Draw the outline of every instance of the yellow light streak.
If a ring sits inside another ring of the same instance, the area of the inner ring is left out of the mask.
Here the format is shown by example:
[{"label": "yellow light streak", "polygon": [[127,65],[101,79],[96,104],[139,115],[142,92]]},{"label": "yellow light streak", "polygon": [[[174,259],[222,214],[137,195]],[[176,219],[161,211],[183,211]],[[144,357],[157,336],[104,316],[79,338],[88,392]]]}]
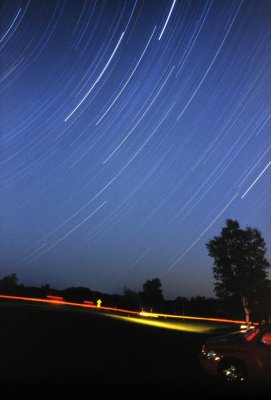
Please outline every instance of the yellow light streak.
[{"label": "yellow light streak", "polygon": [[133,323],[145,325],[152,326],[156,328],[160,328],[174,330],[191,332],[196,333],[209,333],[216,328],[212,325],[204,323],[205,324],[200,324],[188,322],[175,321],[159,320],[156,319],[154,320],[143,318],[128,317],[117,315],[110,314],[106,314],[106,316],[110,317]]}]

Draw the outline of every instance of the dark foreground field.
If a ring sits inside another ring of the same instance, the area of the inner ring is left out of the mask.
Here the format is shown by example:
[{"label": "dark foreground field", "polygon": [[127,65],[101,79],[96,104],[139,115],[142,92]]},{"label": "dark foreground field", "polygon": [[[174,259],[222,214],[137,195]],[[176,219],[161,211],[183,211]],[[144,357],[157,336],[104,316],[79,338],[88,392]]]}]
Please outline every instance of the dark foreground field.
[{"label": "dark foreground field", "polygon": [[[189,393],[206,394],[219,398],[223,394],[260,396],[268,393],[268,387],[261,385],[241,387],[221,386],[216,380],[205,375],[200,367],[198,359],[200,347],[209,335],[155,328],[113,319],[84,310],[63,308],[63,306],[22,304],[1,302],[0,307],[0,365],[1,393],[20,391],[42,392],[49,391],[88,393],[91,398],[99,398],[99,395],[123,396],[128,399],[135,397],[141,399],[158,395],[168,398],[182,398]],[[99,394],[93,394],[97,389]]]}]

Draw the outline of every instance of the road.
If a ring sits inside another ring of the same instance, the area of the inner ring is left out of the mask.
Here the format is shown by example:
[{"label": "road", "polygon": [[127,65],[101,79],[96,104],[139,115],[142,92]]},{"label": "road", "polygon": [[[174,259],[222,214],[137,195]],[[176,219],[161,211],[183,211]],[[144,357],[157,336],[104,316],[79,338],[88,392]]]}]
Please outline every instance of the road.
[{"label": "road", "polygon": [[[19,304],[15,302],[0,302],[1,327],[0,334],[0,348],[1,360],[0,367],[2,392],[22,391],[43,392],[89,391],[97,390],[102,394],[143,398],[142,394],[148,392],[159,395],[165,393],[168,397],[177,390],[181,394],[183,390],[199,394],[215,394],[222,389],[217,381],[205,375],[199,365],[198,357],[201,346],[210,334],[167,329],[139,324],[133,324],[122,319],[108,318],[93,311],[73,308],[66,308],[60,305]],[[237,395],[265,392],[263,387],[243,388],[224,387],[222,392]]]}]

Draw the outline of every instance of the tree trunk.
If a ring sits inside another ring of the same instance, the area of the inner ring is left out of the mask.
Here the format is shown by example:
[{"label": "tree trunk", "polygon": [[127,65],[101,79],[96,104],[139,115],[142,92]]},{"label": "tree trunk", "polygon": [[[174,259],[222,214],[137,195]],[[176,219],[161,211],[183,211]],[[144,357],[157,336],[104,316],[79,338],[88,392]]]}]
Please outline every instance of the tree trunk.
[{"label": "tree trunk", "polygon": [[250,315],[251,311],[249,307],[248,300],[245,296],[242,296],[242,303],[244,308],[245,316],[246,323],[249,324],[250,322]]}]

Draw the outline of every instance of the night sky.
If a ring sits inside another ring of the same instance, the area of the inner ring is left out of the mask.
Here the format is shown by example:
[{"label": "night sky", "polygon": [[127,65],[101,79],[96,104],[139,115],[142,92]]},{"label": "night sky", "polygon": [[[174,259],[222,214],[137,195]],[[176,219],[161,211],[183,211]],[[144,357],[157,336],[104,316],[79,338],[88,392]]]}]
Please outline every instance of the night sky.
[{"label": "night sky", "polygon": [[271,262],[271,90],[271,0],[126,0],[1,0],[1,153],[0,186],[1,236],[0,277],[15,272],[22,284],[39,286],[47,283],[56,288],[82,286],[109,293],[123,293],[124,286],[137,291],[147,279],[161,278],[164,296],[169,299],[179,296],[213,296],[212,260],[207,253],[206,242],[219,233],[228,218],[237,219],[242,227],[251,226],[260,230],[267,244],[267,257]]}]

